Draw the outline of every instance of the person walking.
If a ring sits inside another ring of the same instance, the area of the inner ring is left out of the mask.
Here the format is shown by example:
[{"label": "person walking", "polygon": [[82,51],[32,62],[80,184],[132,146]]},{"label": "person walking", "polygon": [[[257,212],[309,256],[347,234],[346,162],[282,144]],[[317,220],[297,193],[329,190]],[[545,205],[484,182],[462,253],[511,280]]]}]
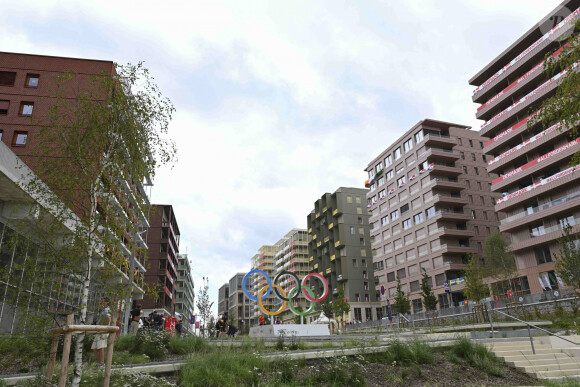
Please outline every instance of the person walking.
[{"label": "person walking", "polygon": [[[104,366],[104,348],[107,347],[107,341],[108,333],[99,333],[95,335],[92,346],[93,351],[99,365]],[[111,319],[111,314],[109,306],[108,307],[109,299],[104,297],[101,301],[101,309],[96,318],[96,325],[110,325]]]},{"label": "person walking", "polygon": [[130,327],[130,331],[129,333],[134,336],[137,332],[139,328],[141,318],[143,314],[143,312],[141,308],[141,304],[137,304],[135,309],[134,307],[134,309],[130,311],[130,320],[131,318]]}]

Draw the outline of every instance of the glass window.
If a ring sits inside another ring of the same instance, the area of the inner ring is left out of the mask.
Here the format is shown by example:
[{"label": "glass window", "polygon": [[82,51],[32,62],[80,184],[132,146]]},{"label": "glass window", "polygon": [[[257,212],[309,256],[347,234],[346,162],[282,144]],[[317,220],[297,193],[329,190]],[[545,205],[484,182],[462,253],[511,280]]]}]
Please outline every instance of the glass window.
[{"label": "glass window", "polygon": [[381,199],[385,198],[386,194],[386,192],[384,188],[383,190],[379,191],[379,195],[378,193],[379,199]]},{"label": "glass window", "polygon": [[399,174],[403,172],[404,170],[404,166],[401,166],[401,167],[397,169],[396,173]]},{"label": "glass window", "polygon": [[347,203],[352,203],[352,197],[351,195],[347,195]]},{"label": "glass window", "polygon": [[11,145],[18,146],[25,146],[27,141],[27,132],[16,132],[14,133],[13,144]]},{"label": "glass window", "polygon": [[428,219],[435,215],[435,207],[433,206],[429,208],[426,211],[427,219]]},{"label": "glass window", "polygon": [[388,216],[385,216],[381,218],[381,225],[383,226],[388,224],[389,222]]},{"label": "glass window", "polygon": [[408,229],[412,227],[412,223],[410,218],[409,218],[403,221],[403,228],[404,230]]},{"label": "glass window", "polygon": [[398,210],[394,210],[396,211],[391,212],[390,217],[391,215],[391,220],[393,221],[399,218],[399,214]]},{"label": "glass window", "polygon": [[474,167],[475,174],[478,175],[479,175],[479,172],[478,167]]},{"label": "glass window", "polygon": [[476,156],[473,152],[472,155],[472,161],[476,161]]},{"label": "glass window", "polygon": [[25,82],[25,87],[36,88],[38,87],[39,79],[39,75],[37,74],[27,74]]},{"label": "glass window", "polygon": [[392,157],[393,156],[389,155],[385,158],[385,167],[387,167],[391,165],[392,163]]},{"label": "glass window", "polygon": [[394,175],[393,170],[391,170],[387,172],[387,180],[388,180],[392,179]]},{"label": "glass window", "polygon": [[564,228],[568,226],[573,226],[576,224],[573,216],[566,216],[568,217],[561,218],[559,219],[559,223],[562,228]]},{"label": "glass window", "polygon": [[531,237],[537,237],[545,234],[545,230],[543,224],[542,225],[532,226],[530,226],[530,233]]},{"label": "glass window", "polygon": [[400,177],[402,178],[397,179],[397,184],[399,188],[403,186],[404,185],[406,181],[405,176]]},{"label": "glass window", "polygon": [[385,183],[385,179],[383,175],[378,181],[377,185],[378,183],[378,187],[379,186],[383,185]]},{"label": "glass window", "polygon": [[474,148],[473,147],[473,142],[470,138],[469,143],[470,147]]},{"label": "glass window", "polygon": [[423,213],[419,213],[415,215],[414,216],[414,220],[415,224],[419,224],[423,222],[424,220]]},{"label": "glass window", "polygon": [[480,141],[479,143],[480,145],[480,149],[483,149],[484,145],[483,146],[483,142]]},{"label": "glass window", "polygon": [[375,166],[376,172],[382,171],[381,170],[383,169],[383,165],[382,161],[378,163],[376,167]]},{"label": "glass window", "polygon": [[401,156],[401,149],[400,147],[398,148],[394,151],[394,160],[398,160]]},{"label": "glass window", "polygon": [[28,116],[32,115],[34,106],[34,103],[32,102],[22,102],[20,106],[20,109],[19,114],[24,116]]},{"label": "glass window", "polygon": [[404,150],[405,152],[409,152],[413,147],[413,144],[412,139],[408,139],[404,144]]},{"label": "glass window", "polygon": [[552,259],[549,247],[547,246],[539,246],[534,248],[535,254],[537,261],[538,265],[550,262],[552,262]]},{"label": "glass window", "polygon": [[400,209],[401,211],[401,215],[405,215],[409,210],[409,204],[407,204],[403,205]]},{"label": "glass window", "polygon": [[415,134],[415,143],[418,143],[422,141],[423,139],[423,133],[424,132],[420,131]]}]

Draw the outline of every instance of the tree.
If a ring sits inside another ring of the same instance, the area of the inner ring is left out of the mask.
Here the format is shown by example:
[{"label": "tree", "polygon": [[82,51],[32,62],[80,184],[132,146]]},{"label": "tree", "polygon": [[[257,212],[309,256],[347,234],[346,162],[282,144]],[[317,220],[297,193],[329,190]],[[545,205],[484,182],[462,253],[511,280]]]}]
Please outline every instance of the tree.
[{"label": "tree", "polygon": [[[331,319],[333,314],[333,310],[332,301],[330,301],[329,297],[326,297],[320,304],[321,309],[324,314],[329,320]],[[329,322],[329,330],[332,332],[330,321]]]},{"label": "tree", "polygon": [[[37,219],[35,226],[39,233],[35,242],[42,253],[42,266],[49,269],[50,282],[58,283],[63,275],[80,288],[80,302],[68,306],[78,317],[78,324],[93,323],[87,320],[90,305],[98,305],[102,295],[108,296],[113,311],[135,290],[142,278],[142,273],[135,273],[135,260],[145,255],[139,247],[140,230],[147,222],[148,200],[142,185],[153,179],[157,166],[173,162],[175,152],[175,145],[165,138],[174,108],[169,100],[163,97],[146,69],[140,64],[134,65],[116,66],[116,71],[91,77],[70,73],[62,75],[55,84],[54,98],[50,100],[46,114],[41,114],[35,126],[39,128],[29,156],[25,160],[32,170],[22,182],[22,188],[40,203],[42,210],[32,208],[30,219]],[[78,334],[75,348],[73,386],[79,386],[82,374],[82,351],[85,334]],[[123,277],[131,286],[123,285]],[[36,216],[45,212],[47,216]]]},{"label": "tree", "polygon": [[397,275],[397,279],[396,296],[395,294],[393,309],[396,314],[402,314],[404,315],[409,313],[411,309],[410,300],[405,294],[400,283],[400,279]]},{"label": "tree", "polygon": [[489,288],[484,284],[483,280],[485,277],[485,271],[480,257],[475,254],[470,254],[468,258],[468,263],[465,272],[465,284],[464,293],[467,298],[479,304],[481,300],[489,296]]},{"label": "tree", "polygon": [[438,302],[437,298],[434,294],[432,290],[431,286],[429,282],[429,277],[427,274],[425,269],[423,269],[423,274],[421,282],[421,292],[423,300],[423,303],[427,312],[435,309]]},{"label": "tree", "polygon": [[344,324],[344,315],[350,313],[350,305],[346,299],[343,286],[340,286],[338,290],[338,294],[335,300],[332,304],[333,311],[336,316],[340,316],[341,324]]},{"label": "tree", "polygon": [[566,223],[563,236],[558,240],[560,247],[559,252],[555,254],[556,258],[555,267],[558,274],[565,284],[574,288],[580,296],[580,238],[578,232],[574,232],[573,227]]},{"label": "tree", "polygon": [[214,302],[210,302],[209,299],[208,289],[209,289],[209,277],[203,277],[203,285],[199,288],[196,306],[199,312],[202,322],[203,326],[202,331],[205,336],[205,330],[207,330],[206,322],[210,321],[211,312],[211,308]]},{"label": "tree", "polygon": [[[538,123],[545,129],[557,123],[561,123],[560,130],[562,131],[567,130],[570,139],[576,139],[579,137],[578,114],[580,110],[580,72],[574,70],[580,60],[580,40],[577,34],[572,34],[568,36],[560,54],[554,56],[552,52],[547,53],[543,67],[546,78],[550,79],[565,70],[567,71],[558,79],[559,86],[553,96],[545,100],[540,108],[537,112],[531,112],[533,115],[528,122],[528,128]],[[572,159],[572,165],[580,165],[580,152],[576,152]],[[580,27],[580,20],[575,26],[576,32]]]},{"label": "tree", "polygon": [[486,271],[486,275],[502,281],[507,281],[512,292],[514,291],[513,280],[518,274],[517,268],[513,254],[509,248],[509,244],[504,237],[499,231],[493,231],[486,239],[483,246],[483,254],[487,269]]}]

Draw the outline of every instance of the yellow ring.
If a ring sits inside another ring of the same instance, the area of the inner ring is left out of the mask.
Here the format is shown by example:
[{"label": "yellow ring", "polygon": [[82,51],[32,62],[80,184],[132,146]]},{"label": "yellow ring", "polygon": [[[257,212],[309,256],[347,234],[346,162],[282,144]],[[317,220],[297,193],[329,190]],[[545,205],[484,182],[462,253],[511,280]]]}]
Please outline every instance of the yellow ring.
[{"label": "yellow ring", "polygon": [[[260,306],[260,308],[264,313],[268,315],[273,316],[277,315],[281,313],[285,310],[287,305],[287,301],[283,301],[283,304],[280,309],[279,309],[275,312],[270,312],[265,309],[263,305],[262,298],[263,295],[269,287],[270,286],[264,286],[260,291],[258,297],[258,302]],[[286,293],[282,287],[276,284],[272,284],[273,287],[276,288],[282,292],[284,298],[288,298]]]}]

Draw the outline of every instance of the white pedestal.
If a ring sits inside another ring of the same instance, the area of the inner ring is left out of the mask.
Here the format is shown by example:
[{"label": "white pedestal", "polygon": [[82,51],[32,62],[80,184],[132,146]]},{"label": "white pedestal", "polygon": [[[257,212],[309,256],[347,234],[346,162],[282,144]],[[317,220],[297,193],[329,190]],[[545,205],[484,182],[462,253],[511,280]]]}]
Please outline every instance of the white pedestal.
[{"label": "white pedestal", "polygon": [[271,337],[276,337],[280,336],[283,330],[286,337],[294,336],[298,337],[319,336],[330,336],[329,328],[327,324],[308,324],[304,325],[296,324],[286,324],[282,325],[264,325],[250,328],[249,337],[262,337],[266,338]]}]

